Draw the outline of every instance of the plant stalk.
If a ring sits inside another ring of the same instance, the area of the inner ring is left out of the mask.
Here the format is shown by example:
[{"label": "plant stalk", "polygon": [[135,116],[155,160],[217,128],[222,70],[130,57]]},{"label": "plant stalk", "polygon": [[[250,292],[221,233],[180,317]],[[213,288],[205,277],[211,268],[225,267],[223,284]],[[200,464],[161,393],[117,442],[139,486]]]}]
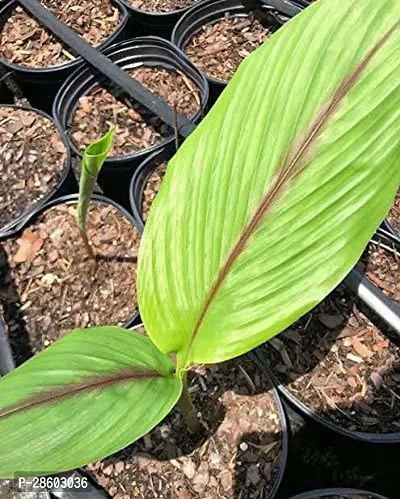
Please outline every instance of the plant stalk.
[{"label": "plant stalk", "polygon": [[86,231],[79,227],[80,234],[85,247],[88,254],[90,258],[96,262],[97,262],[95,253],[94,252],[90,244],[89,243],[88,237]]},{"label": "plant stalk", "polygon": [[182,380],[183,384],[183,388],[181,396],[179,402],[179,406],[185,421],[191,433],[198,435],[203,434],[204,429],[199,420],[197,412],[192,402],[191,396],[189,392],[187,380],[187,373],[185,373]]}]

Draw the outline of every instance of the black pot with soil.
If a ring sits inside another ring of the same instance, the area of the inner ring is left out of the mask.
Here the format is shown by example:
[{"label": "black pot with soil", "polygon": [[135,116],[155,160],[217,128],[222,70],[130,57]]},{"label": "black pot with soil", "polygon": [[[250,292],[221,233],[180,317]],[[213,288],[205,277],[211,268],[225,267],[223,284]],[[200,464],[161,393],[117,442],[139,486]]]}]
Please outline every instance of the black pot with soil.
[{"label": "black pot with soil", "polygon": [[[174,409],[154,430],[127,448],[105,459],[89,464],[84,471],[113,497],[155,497],[168,498],[197,499],[201,497],[235,499],[242,497],[247,499],[274,498],[278,491],[286,465],[288,437],[286,419],[279,397],[263,367],[250,354],[227,362],[210,366],[197,366],[188,373],[189,388],[204,431],[202,436],[191,434],[188,430],[179,408]],[[139,325],[139,332],[146,334],[144,328]]]},{"label": "black pot with soil", "polygon": [[136,268],[140,237],[131,215],[116,203],[102,196],[93,195],[87,219],[88,234],[96,259],[90,258],[82,241],[76,222],[77,195],[69,195],[46,204],[18,234],[2,240],[0,244],[1,272],[0,276],[1,304],[13,351],[18,364],[30,355],[42,349],[71,330],[99,325],[119,325],[129,327],[137,321],[138,313],[136,294]]},{"label": "black pot with soil", "polygon": [[16,232],[48,202],[61,196],[77,192],[78,186],[71,167],[71,155],[65,135],[51,117],[41,111],[28,107],[12,105],[0,105],[0,173],[1,177],[0,190],[0,237],[5,237]]},{"label": "black pot with soil", "polygon": [[383,496],[375,493],[357,489],[343,488],[332,488],[330,489],[321,489],[303,493],[295,496],[290,499],[388,499]]},{"label": "black pot with soil", "polygon": [[[83,61],[67,47],[58,41],[56,36],[45,29],[14,0],[0,8],[0,61],[7,70],[11,72],[23,90],[25,95],[32,104],[47,111],[51,111],[52,101],[61,84]],[[64,0],[41,0],[42,5],[46,7],[70,28],[80,35],[89,43],[100,48],[105,48],[121,38],[127,22],[128,16],[126,9],[118,0],[104,0],[100,2],[93,0],[78,1],[72,0],[66,9]]]},{"label": "black pot with soil", "polygon": [[[113,146],[99,176],[98,182],[106,195],[129,209],[129,184],[136,168],[151,153],[173,143],[175,138],[175,131],[138,102],[129,107],[115,98],[107,89],[106,80],[99,74],[94,74],[90,67],[85,67],[73,74],[65,83],[58,93],[54,104],[53,113],[67,134],[71,149],[79,156],[87,145],[107,131],[111,125],[116,126]],[[170,105],[197,123],[204,114],[208,98],[208,85],[204,76],[168,41],[154,37],[143,37],[117,44],[104,51],[107,56],[126,71],[149,90],[158,94]]]},{"label": "black pot with soil", "polygon": [[133,36],[142,35],[140,36],[153,35],[161,36],[169,39],[175,25],[184,14],[196,4],[204,0],[121,0],[127,9],[130,17],[131,23],[130,31]]},{"label": "black pot with soil", "polygon": [[400,306],[400,245],[395,240],[388,237],[377,236],[375,241],[370,242],[358,264],[357,267],[368,279],[375,286],[388,298]]},{"label": "black pot with soil", "polygon": [[[340,434],[360,441],[379,444],[400,442],[400,395],[397,390],[400,379],[400,337],[350,290],[341,283],[324,301],[281,334],[267,343],[259,352],[278,385],[281,393],[291,406],[301,414]],[[369,281],[378,286],[389,299],[398,299],[400,288],[398,260],[378,245],[370,243],[358,265]]]},{"label": "black pot with soil", "polygon": [[166,169],[167,163],[174,153],[174,148],[170,146],[152,154],[141,163],[136,170],[132,178],[129,190],[130,206],[137,225],[140,231],[143,232],[145,223],[146,223],[149,211],[153,201],[160,189]]},{"label": "black pot with soil", "polygon": [[212,103],[216,100],[244,58],[267,40],[271,34],[281,27],[285,22],[302,10],[302,8],[284,0],[271,0],[266,2],[264,7],[271,7],[270,13],[263,18],[264,9],[259,13],[253,11],[249,12],[244,6],[241,0],[207,0],[193,7],[182,17],[175,27],[172,34],[172,42],[183,51],[196,67],[205,73],[210,85],[210,92]]}]

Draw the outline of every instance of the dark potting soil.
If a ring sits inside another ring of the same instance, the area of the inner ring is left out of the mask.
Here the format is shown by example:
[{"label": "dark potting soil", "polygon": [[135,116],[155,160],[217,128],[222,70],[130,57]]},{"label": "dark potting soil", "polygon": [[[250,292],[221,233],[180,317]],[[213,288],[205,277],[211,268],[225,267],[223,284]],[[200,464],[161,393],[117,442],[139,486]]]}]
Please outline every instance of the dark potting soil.
[{"label": "dark potting soil", "polygon": [[321,416],[348,430],[376,433],[400,432],[400,394],[398,388],[400,380],[400,349],[396,344],[364,315],[360,304],[346,288],[340,286],[314,309],[282,334],[267,343],[268,364],[278,378],[295,397]]},{"label": "dark potting soil", "polygon": [[153,12],[171,12],[185,8],[193,4],[199,0],[127,0],[130,5],[135,8],[146,11]]},{"label": "dark potting soil", "polygon": [[[7,61],[34,68],[49,67],[59,65],[75,59],[67,47],[63,46],[52,34],[41,27],[39,23],[20,7],[16,7],[0,32],[0,53]],[[95,0],[41,0],[42,5],[47,8],[60,19],[92,45],[97,46],[113,33],[120,23],[120,14],[118,9],[108,0],[99,1]]]},{"label": "dark potting soil", "polygon": [[200,32],[193,36],[185,48],[185,51],[194,64],[209,76],[225,81],[230,80],[237,68],[244,58],[261,45],[271,34],[267,29],[263,27],[259,21],[252,16],[231,16],[227,12],[226,17],[214,23],[205,25]]},{"label": "dark potting soil", "polygon": [[396,232],[400,234],[400,189],[397,194],[393,205],[389,212],[387,219],[395,230],[396,230]]},{"label": "dark potting soil", "polygon": [[148,217],[148,213],[154,200],[160,189],[166,170],[167,166],[167,162],[162,162],[154,171],[148,179],[145,186],[143,193],[142,206],[142,211],[143,221],[146,221]]},{"label": "dark potting soil", "polygon": [[200,418],[206,429],[206,436],[200,440],[189,433],[182,419],[181,413],[176,409],[149,434],[122,451],[104,460],[92,463],[88,467],[89,473],[114,499],[149,498],[170,499],[218,498],[235,499],[240,497],[248,499],[262,498],[266,499],[277,475],[282,449],[282,430],[278,410],[270,390],[270,386],[252,362],[244,357],[217,365],[197,368],[189,374],[189,385],[194,404],[200,412]]},{"label": "dark potting soil", "polygon": [[67,156],[67,152],[56,127],[51,121],[41,114],[21,109],[0,107],[0,227],[14,220],[52,191],[59,182],[64,169]]},{"label": "dark potting soil", "polygon": [[[72,118],[71,124],[73,140],[78,148],[82,149],[103,134],[107,132],[111,125],[115,126],[115,134],[113,146],[110,152],[111,156],[126,155],[142,149],[149,148],[172,134],[173,130],[138,103],[131,109],[117,100],[103,87],[97,86],[86,96],[81,97],[77,108]],[[172,107],[176,105],[178,110],[191,118],[200,107],[200,97],[198,92],[192,92],[199,89],[187,76],[179,72],[159,68],[141,67],[129,70],[128,73],[149,90],[159,95]]]},{"label": "dark potting soil", "polygon": [[[137,309],[136,292],[136,264],[140,237],[135,228],[113,206],[91,203],[88,219],[88,233],[98,260],[97,266],[88,256],[80,237],[75,221],[76,205],[59,205],[46,212],[17,238],[7,240],[2,245],[0,295],[11,340],[18,343],[23,326],[27,332],[32,349],[36,352],[74,328],[101,325],[118,325],[131,318]],[[11,313],[18,301],[22,324]]]},{"label": "dark potting soil", "polygon": [[386,296],[400,303],[400,255],[394,247],[393,252],[392,252],[376,244],[370,243],[367,248],[360,263],[360,267],[368,278],[371,281],[381,289]]}]

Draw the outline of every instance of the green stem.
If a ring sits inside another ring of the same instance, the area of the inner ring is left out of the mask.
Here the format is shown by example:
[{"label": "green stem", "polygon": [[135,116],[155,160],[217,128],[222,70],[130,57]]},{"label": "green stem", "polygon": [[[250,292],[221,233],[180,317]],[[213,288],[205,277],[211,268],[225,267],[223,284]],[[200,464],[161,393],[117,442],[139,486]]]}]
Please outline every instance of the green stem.
[{"label": "green stem", "polygon": [[204,428],[201,424],[197,414],[197,412],[192,402],[191,396],[188,389],[187,378],[187,374],[185,373],[182,379],[183,384],[183,388],[181,396],[179,402],[179,406],[183,415],[185,421],[191,433],[199,435],[203,432]]}]

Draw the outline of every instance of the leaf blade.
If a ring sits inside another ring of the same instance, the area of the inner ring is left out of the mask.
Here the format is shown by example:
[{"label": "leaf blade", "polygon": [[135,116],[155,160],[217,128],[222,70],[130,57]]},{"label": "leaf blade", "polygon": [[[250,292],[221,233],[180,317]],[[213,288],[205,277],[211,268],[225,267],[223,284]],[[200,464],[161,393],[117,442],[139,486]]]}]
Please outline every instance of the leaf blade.
[{"label": "leaf blade", "polygon": [[145,434],[166,415],[180,396],[181,382],[171,374],[173,366],[170,360],[155,349],[149,340],[136,333],[112,326],[87,330],[76,330],[8,375],[0,381],[0,432],[9,436],[0,451],[0,477],[12,477],[16,471],[21,475],[45,474],[72,469],[115,452]]},{"label": "leaf blade", "polygon": [[[377,5],[370,1],[339,5],[339,0],[326,0],[317,3],[295,18],[245,61],[214,108],[170,163],[164,183],[150,215],[140,253],[139,276],[139,305],[147,331],[160,350],[178,352],[182,362],[216,362],[238,355],[276,334],[319,302],[348,272],[389,207],[400,180],[396,159],[399,149],[398,131],[399,127],[399,65],[396,58],[400,43],[399,30],[374,57],[318,139],[314,156],[296,181],[275,203],[272,211],[254,232],[207,306],[207,300],[218,275],[271,185],[287,151],[312,122],[340,85],[399,19],[399,9],[395,1],[387,0]],[[338,231],[338,237],[331,233],[331,227]]]}]

